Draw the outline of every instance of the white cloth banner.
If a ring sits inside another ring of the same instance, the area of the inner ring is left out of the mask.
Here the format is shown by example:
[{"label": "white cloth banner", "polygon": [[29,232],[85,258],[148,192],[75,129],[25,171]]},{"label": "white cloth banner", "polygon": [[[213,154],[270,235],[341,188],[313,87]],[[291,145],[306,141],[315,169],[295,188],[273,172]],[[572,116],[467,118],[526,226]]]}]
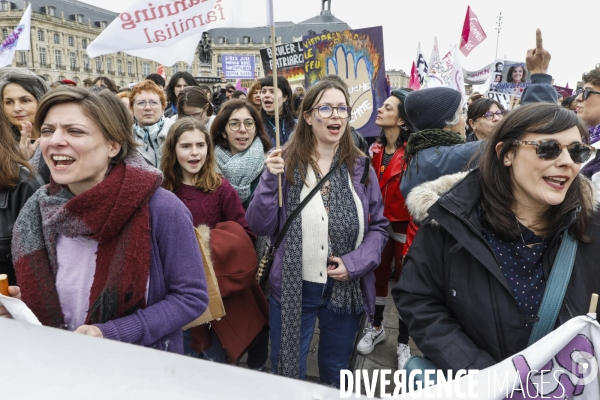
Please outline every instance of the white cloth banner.
[{"label": "white cloth banner", "polygon": [[474,71],[468,71],[463,68],[463,72],[464,80],[466,84],[476,85],[480,85],[484,84],[490,78],[493,68],[493,63],[492,63],[478,70]]},{"label": "white cloth banner", "polygon": [[30,41],[31,21],[31,4],[29,4],[24,13],[18,25],[8,36],[2,43],[0,46],[0,67],[10,66],[12,64],[14,56],[16,50],[30,50],[30,46],[31,40]]},{"label": "white cloth banner", "polygon": [[464,81],[458,48],[456,43],[439,61],[432,66],[430,66],[425,87],[448,87],[459,91],[463,97],[463,105],[465,102],[465,96]]},{"label": "white cloth banner", "polygon": [[203,32],[216,28],[231,27],[241,28],[273,25],[272,0],[155,0],[150,3],[146,0],[136,0],[113,21],[87,48],[87,53],[91,57],[122,51],[131,55],[150,59],[169,67],[181,60],[189,64],[193,62],[196,49]]},{"label": "white cloth banner", "polygon": [[428,64],[430,68],[438,62],[440,61],[439,49],[437,41],[437,35],[434,39],[434,41],[431,54],[430,59]]},{"label": "white cloth banner", "polygon": [[421,87],[424,83],[424,81],[426,76],[428,72],[428,65],[421,50],[421,45],[419,41],[415,64],[419,76],[419,80]]},{"label": "white cloth banner", "polygon": [[600,326],[596,320],[596,313],[574,318],[525,350],[510,357],[500,363],[481,371],[464,376],[457,380],[447,382],[409,393],[400,398],[489,399],[499,400],[514,399],[522,400],[529,399],[561,399],[596,400],[600,399],[600,386],[599,373],[600,350],[597,354],[596,349],[600,349]]}]

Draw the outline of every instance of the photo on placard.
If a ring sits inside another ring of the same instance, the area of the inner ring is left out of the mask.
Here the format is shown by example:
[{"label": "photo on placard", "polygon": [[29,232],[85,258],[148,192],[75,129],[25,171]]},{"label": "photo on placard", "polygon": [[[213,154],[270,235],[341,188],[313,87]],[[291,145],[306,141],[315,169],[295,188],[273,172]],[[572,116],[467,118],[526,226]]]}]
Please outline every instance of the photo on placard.
[{"label": "photo on placard", "polygon": [[[524,90],[531,82],[530,74],[525,65],[525,63],[506,60],[496,60],[495,67],[494,80],[490,82],[490,91],[506,94],[512,96],[520,97]],[[499,71],[501,67],[501,72]]]}]

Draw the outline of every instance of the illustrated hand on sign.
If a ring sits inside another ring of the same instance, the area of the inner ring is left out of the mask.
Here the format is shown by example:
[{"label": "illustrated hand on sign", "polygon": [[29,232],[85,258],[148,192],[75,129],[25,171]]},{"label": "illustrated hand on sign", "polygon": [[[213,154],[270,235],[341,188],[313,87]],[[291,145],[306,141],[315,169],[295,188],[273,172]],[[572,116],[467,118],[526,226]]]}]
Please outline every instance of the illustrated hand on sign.
[{"label": "illustrated hand on sign", "polygon": [[341,46],[336,50],[335,59],[328,59],[327,74],[335,74],[341,77],[347,83],[352,103],[352,116],[350,122],[352,127],[359,129],[366,125],[370,118],[373,110],[373,95],[371,79],[365,59],[361,57],[356,63],[353,55],[350,51],[347,55]]}]

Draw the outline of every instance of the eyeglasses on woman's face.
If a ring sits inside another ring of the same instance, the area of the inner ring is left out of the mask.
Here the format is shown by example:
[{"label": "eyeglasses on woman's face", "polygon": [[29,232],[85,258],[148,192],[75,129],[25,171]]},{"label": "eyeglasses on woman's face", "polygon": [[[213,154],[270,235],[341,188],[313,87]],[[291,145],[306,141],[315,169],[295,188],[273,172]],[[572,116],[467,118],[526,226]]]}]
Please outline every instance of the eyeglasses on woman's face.
[{"label": "eyeglasses on woman's face", "polygon": [[205,112],[205,110],[203,110],[201,111],[196,113],[190,114],[183,113],[184,116],[187,117],[191,117],[197,119],[202,119],[203,116]]},{"label": "eyeglasses on woman's face", "polygon": [[497,110],[496,112],[488,111],[480,117],[485,117],[486,119],[491,120],[495,117],[494,116],[498,117],[498,119],[502,119],[506,112],[505,110]]},{"label": "eyeglasses on woman's face", "polygon": [[148,106],[153,109],[156,109],[161,107],[161,103],[157,101],[152,101],[154,100],[148,101],[141,100],[139,101],[134,102],[134,106],[139,109],[143,109],[147,107]]},{"label": "eyeglasses on woman's face", "polygon": [[352,107],[346,105],[335,107],[327,105],[318,106],[312,109],[317,110],[318,114],[323,118],[331,118],[333,115],[333,111],[336,110],[338,117],[346,119],[350,117]]},{"label": "eyeglasses on woman's face", "polygon": [[228,123],[229,128],[233,131],[239,131],[241,127],[242,123],[243,123],[245,129],[250,130],[254,129],[255,127],[255,121],[251,119],[246,119],[242,122],[240,121],[235,119],[234,120],[230,120]]},{"label": "eyeglasses on woman's face", "polygon": [[517,140],[512,143],[513,146],[527,145],[535,147],[537,156],[543,160],[553,160],[559,157],[563,148],[566,148],[573,162],[579,164],[588,160],[595,151],[594,147],[581,143],[574,143],[567,145],[562,145],[557,140],[527,141]]}]

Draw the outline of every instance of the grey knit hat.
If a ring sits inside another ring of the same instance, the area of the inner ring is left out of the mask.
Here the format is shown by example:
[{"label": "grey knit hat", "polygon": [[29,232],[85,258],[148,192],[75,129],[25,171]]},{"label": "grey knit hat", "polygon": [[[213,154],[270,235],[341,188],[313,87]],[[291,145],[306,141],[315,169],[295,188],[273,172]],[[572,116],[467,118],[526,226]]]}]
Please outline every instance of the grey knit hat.
[{"label": "grey knit hat", "polygon": [[427,88],[411,92],[406,97],[404,104],[406,113],[411,123],[417,130],[432,129],[436,128],[441,129],[446,126],[446,122],[452,120],[457,111],[462,99],[461,93],[456,90],[445,87],[437,87],[435,88]]}]

